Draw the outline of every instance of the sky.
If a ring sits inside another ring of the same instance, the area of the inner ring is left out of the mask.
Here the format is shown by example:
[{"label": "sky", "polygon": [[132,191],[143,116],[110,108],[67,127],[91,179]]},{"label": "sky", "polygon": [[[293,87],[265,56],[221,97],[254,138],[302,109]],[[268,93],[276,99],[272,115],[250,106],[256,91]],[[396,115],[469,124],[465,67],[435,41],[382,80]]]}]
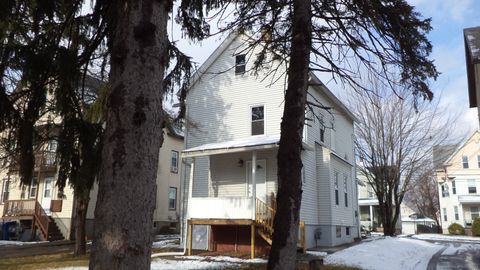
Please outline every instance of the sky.
[{"label": "sky", "polygon": [[[460,137],[466,137],[479,127],[476,109],[469,109],[463,33],[463,29],[471,27],[480,26],[480,0],[406,0],[414,6],[416,11],[421,13],[424,18],[431,18],[433,30],[429,33],[428,37],[434,47],[431,56],[441,74],[436,81],[431,82],[434,98],[440,99],[440,106],[450,114],[458,115],[457,125],[454,132]],[[169,27],[170,37],[177,41],[179,47],[199,64],[203,63],[226,36],[215,36],[200,43],[195,43],[182,39],[179,27]],[[331,90],[338,95],[342,95],[343,88],[332,81],[326,80],[324,76],[320,76]]]}]

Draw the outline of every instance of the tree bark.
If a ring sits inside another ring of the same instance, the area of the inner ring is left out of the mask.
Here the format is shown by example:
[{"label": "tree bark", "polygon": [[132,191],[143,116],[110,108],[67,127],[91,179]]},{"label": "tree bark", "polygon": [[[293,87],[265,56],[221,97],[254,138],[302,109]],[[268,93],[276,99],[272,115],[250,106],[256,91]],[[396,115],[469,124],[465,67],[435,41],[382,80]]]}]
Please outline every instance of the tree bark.
[{"label": "tree bark", "polygon": [[171,1],[151,0],[135,1],[117,1],[113,4],[114,8],[113,17],[116,23],[112,39],[111,79],[112,89],[107,102],[107,120],[99,183],[99,190],[95,213],[95,227],[94,238],[90,260],[90,269],[150,269],[151,258],[152,224],[156,190],[155,185],[159,150],[163,141],[162,126],[165,118],[162,113],[163,81],[167,57],[167,35],[166,30],[168,14],[172,7]]},{"label": "tree bark", "polygon": [[86,233],[85,229],[86,221],[86,217],[88,208],[89,198],[89,194],[85,197],[79,194],[74,195],[76,201],[75,204],[75,212],[76,210],[75,219],[75,240],[74,255],[86,255]]},{"label": "tree bark", "polygon": [[278,179],[277,210],[274,222],[274,234],[267,269],[295,269],[298,235],[299,217],[302,189],[301,176],[302,162],[301,157],[303,128],[305,119],[305,111],[306,95],[308,87],[309,66],[312,34],[311,29],[311,0],[295,0],[293,6],[292,43],[288,75],[288,84],[285,99],[284,111],[281,126],[281,136],[277,159],[278,169]]}]

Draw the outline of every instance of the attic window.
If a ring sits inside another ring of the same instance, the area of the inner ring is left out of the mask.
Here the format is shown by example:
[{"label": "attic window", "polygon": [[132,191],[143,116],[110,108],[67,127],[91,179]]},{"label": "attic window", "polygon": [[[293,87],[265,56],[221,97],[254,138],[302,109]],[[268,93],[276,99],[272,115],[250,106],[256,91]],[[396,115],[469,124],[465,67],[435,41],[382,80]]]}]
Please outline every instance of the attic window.
[{"label": "attic window", "polygon": [[246,69],[246,61],[245,54],[238,54],[240,55],[236,55],[235,62],[235,74],[244,74]]}]

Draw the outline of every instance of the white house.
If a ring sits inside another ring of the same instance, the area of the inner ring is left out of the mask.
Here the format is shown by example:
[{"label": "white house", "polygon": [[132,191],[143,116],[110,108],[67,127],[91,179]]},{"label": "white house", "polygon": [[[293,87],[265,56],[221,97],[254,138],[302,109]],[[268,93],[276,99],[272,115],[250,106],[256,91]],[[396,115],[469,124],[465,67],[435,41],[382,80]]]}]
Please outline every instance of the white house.
[{"label": "white house", "polygon": [[[245,54],[244,49],[249,36],[241,34],[231,34],[214,52],[200,68],[198,73],[193,78],[186,99],[186,122],[185,149],[182,153],[185,169],[184,179],[185,185],[184,218],[190,229],[184,240],[193,239],[193,247],[219,251],[230,250],[247,252],[268,250],[272,231],[271,225],[275,211],[275,196],[277,189],[277,154],[284,98],[285,80],[264,79],[263,72],[270,71],[268,66],[257,75],[249,71],[258,49]],[[328,112],[315,108],[315,112],[307,112],[311,121],[305,126],[303,159],[303,197],[300,211],[302,248],[312,248],[316,246],[333,246],[351,242],[358,236],[357,188],[355,182],[355,173],[353,139],[353,128],[354,116],[312,73],[311,80],[314,86],[309,88],[308,100],[333,108]],[[276,74],[283,74],[282,66]]]},{"label": "white house", "polygon": [[472,135],[456,148],[452,145],[435,147],[433,152],[436,171],[436,177],[438,184],[442,229],[444,233],[448,233],[448,227],[453,223],[457,223],[463,226],[468,230],[471,226],[474,219],[480,216],[480,133],[477,129]]}]

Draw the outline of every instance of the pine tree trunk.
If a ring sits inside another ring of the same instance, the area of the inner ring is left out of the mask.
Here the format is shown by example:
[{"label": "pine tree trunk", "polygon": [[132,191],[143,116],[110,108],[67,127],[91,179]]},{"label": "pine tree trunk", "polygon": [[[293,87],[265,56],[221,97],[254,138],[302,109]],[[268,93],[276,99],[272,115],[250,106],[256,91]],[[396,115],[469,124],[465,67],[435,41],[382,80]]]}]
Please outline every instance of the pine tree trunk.
[{"label": "pine tree trunk", "polygon": [[112,39],[111,81],[112,89],[107,102],[107,120],[99,181],[99,190],[95,213],[95,226],[94,239],[90,261],[90,269],[113,269],[117,270],[130,269],[150,269],[153,214],[155,203],[156,176],[159,150],[163,141],[162,126],[164,122],[162,110],[163,80],[167,57],[167,37],[166,30],[168,13],[171,9],[171,1],[153,0],[144,0],[140,1],[116,1],[113,16],[117,22]]},{"label": "pine tree trunk", "polygon": [[277,159],[278,167],[278,180],[277,211],[274,223],[274,234],[267,269],[295,269],[298,235],[299,215],[301,200],[301,173],[302,165],[301,156],[303,128],[305,119],[305,111],[306,95],[308,87],[309,59],[311,44],[311,2],[307,0],[295,0],[294,5],[291,53],[288,74],[288,84],[286,93],[284,111],[281,126],[281,136]]},{"label": "pine tree trunk", "polygon": [[74,196],[76,201],[75,204],[76,205],[75,209],[76,213],[75,220],[75,240],[74,255],[86,255],[86,234],[85,229],[87,210],[88,209],[89,195],[86,197],[81,196],[79,193]]}]

